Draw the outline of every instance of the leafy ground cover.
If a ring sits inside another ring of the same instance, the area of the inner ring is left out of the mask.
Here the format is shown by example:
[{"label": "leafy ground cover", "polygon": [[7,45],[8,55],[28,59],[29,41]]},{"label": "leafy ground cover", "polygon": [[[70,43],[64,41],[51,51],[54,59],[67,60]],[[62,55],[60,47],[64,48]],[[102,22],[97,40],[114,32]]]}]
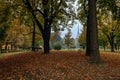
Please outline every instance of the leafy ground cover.
[{"label": "leafy ground cover", "polygon": [[46,55],[39,52],[27,52],[19,54],[15,54],[7,56],[0,57],[0,80],[120,80],[120,54],[118,53],[101,53],[101,57],[102,63],[98,64],[90,64],[88,61],[89,58],[85,56],[85,53],[81,51],[51,51],[51,53]]}]

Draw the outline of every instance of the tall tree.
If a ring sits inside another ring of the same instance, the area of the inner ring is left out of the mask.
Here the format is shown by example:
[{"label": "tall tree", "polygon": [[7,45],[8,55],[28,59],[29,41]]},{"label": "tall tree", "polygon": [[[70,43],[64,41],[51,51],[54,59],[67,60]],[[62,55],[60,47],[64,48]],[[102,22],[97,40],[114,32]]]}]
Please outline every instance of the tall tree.
[{"label": "tall tree", "polygon": [[87,48],[86,53],[89,54],[90,54],[90,61],[93,62],[100,62],[100,56],[98,44],[98,29],[97,22],[96,7],[96,1],[98,0],[88,0],[88,10],[87,25]]},{"label": "tall tree", "polygon": [[103,32],[104,36],[106,36],[110,45],[111,48],[111,52],[114,52],[115,43],[114,45],[116,36],[120,34],[120,26],[119,21],[114,19],[113,17],[113,13],[112,15],[111,11],[106,11],[106,13],[105,14],[101,14],[101,17],[98,19],[102,19],[99,21],[99,28],[102,34]]},{"label": "tall tree", "polygon": [[115,44],[114,46],[115,37],[119,34],[120,27],[119,27],[120,13],[120,7],[119,7],[115,4],[117,4],[116,1],[118,0],[98,0],[98,7],[100,8],[99,11],[99,18],[100,20],[98,21],[101,21],[99,25],[99,26],[103,28],[103,30],[102,30],[105,36],[107,36],[107,38],[110,44],[111,48],[111,52],[114,52],[114,48]]},{"label": "tall tree", "polygon": [[[51,31],[51,27],[54,19],[58,17],[59,16],[67,17],[62,15],[64,14],[65,15],[71,16],[67,13],[71,13],[72,11],[67,11],[67,9],[69,10],[69,8],[68,8],[66,9],[68,3],[66,2],[68,1],[60,0],[55,1],[57,0],[44,0],[40,1],[34,0],[33,1],[27,0],[22,0],[26,6],[26,7],[32,15],[36,23],[39,28],[39,29],[41,32],[43,38],[44,44],[44,53],[49,53],[49,43]],[[41,16],[43,19],[43,23],[39,20],[38,16]]]},{"label": "tall tree", "polygon": [[1,4],[0,11],[0,49],[1,51],[1,46],[4,42],[5,43],[6,40],[5,39],[7,36],[7,32],[10,26],[10,21],[9,20],[11,16],[10,14],[11,14],[10,8],[7,6],[10,5],[4,2],[5,1],[0,1],[0,6]]},{"label": "tall tree", "polygon": [[71,31],[72,30],[68,29],[68,33],[66,33],[64,38],[65,40],[65,45],[66,43],[68,50],[74,43],[74,39],[72,37]]}]

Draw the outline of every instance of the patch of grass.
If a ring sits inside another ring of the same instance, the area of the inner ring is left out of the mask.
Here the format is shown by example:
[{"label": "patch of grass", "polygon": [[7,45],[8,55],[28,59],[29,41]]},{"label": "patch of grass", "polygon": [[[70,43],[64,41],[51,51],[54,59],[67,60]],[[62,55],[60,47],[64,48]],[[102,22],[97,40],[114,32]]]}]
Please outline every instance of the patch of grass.
[{"label": "patch of grass", "polygon": [[27,51],[14,51],[14,52],[2,53],[0,53],[0,58],[3,57],[12,55],[22,53]]}]

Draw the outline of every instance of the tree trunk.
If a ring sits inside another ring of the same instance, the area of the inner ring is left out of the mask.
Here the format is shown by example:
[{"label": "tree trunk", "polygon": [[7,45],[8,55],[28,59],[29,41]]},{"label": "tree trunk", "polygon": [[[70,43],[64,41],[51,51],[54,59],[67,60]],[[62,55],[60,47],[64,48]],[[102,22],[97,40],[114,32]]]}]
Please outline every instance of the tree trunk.
[{"label": "tree trunk", "polygon": [[104,45],[103,44],[104,52],[106,50],[106,46]]},{"label": "tree trunk", "polygon": [[90,24],[89,14],[87,14],[87,24],[86,37],[86,56],[90,56],[91,52],[90,51],[90,27],[92,26],[89,26]]},{"label": "tree trunk", "polygon": [[0,54],[2,51],[2,46],[0,44]]},{"label": "tree trunk", "polygon": [[111,52],[114,52],[114,38],[111,38],[110,44],[111,48]]},{"label": "tree trunk", "polygon": [[8,52],[8,42],[6,42],[5,47],[5,52]]},{"label": "tree trunk", "polygon": [[118,44],[118,52],[120,48],[120,47]]},{"label": "tree trunk", "polygon": [[108,38],[108,42],[110,43],[111,51],[112,52],[114,52],[114,40],[115,36],[114,36],[113,32],[109,35],[111,36],[107,36]]},{"label": "tree trunk", "polygon": [[48,21],[45,22],[44,31],[43,39],[44,43],[44,52],[45,54],[49,53],[50,47],[50,43],[49,45],[51,31],[51,26],[50,26]]},{"label": "tree trunk", "polygon": [[35,22],[33,20],[33,26],[32,39],[32,51],[35,51]]},{"label": "tree trunk", "polygon": [[88,25],[89,29],[88,27],[89,31],[88,29],[89,32],[87,32],[87,36],[88,34],[87,38],[89,36],[87,43],[88,42],[87,44],[89,45],[87,45],[88,49],[87,54],[90,54],[90,62],[96,62],[94,63],[99,62],[100,62],[100,56],[98,42],[98,30],[97,23],[96,8],[96,1],[98,0],[88,0]]},{"label": "tree trunk", "polygon": [[114,44],[115,49],[117,52],[118,48],[117,49],[118,45],[116,44]]}]

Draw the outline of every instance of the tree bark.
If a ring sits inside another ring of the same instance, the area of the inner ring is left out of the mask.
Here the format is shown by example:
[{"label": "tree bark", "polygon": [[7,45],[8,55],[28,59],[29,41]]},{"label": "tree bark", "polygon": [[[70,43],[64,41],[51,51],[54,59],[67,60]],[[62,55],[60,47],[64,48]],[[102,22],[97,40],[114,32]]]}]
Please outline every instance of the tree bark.
[{"label": "tree bark", "polygon": [[115,36],[114,36],[113,32],[109,35],[111,36],[107,36],[108,38],[109,44],[110,42],[111,52],[114,52],[114,40]]},{"label": "tree bark", "polygon": [[120,47],[118,44],[118,52],[120,48]]},{"label": "tree bark", "polygon": [[33,26],[32,39],[32,51],[35,51],[35,22],[33,20]]},{"label": "tree bark", "polygon": [[2,46],[0,44],[0,54],[2,51]]},{"label": "tree bark", "polygon": [[92,26],[89,26],[90,24],[89,14],[87,14],[87,24],[86,37],[86,56],[90,56],[91,52],[90,51],[90,27]]},{"label": "tree bark", "polygon": [[5,45],[5,52],[8,52],[8,40]]},{"label": "tree bark", "polygon": [[51,31],[51,26],[50,26],[48,21],[45,22],[44,31],[43,39],[44,43],[44,52],[45,54],[49,53],[50,47],[50,43],[49,45]]},{"label": "tree bark", "polygon": [[98,31],[97,22],[96,7],[96,1],[98,0],[88,0],[88,28],[89,26],[88,31],[90,32],[87,32],[88,42],[87,40],[88,44],[87,42],[88,46],[87,44],[88,49],[87,54],[90,54],[90,62],[96,62],[94,63],[99,62],[100,62],[100,55],[99,51],[98,38]]},{"label": "tree bark", "polygon": [[114,38],[111,38],[110,44],[111,48],[111,52],[114,52]]}]

